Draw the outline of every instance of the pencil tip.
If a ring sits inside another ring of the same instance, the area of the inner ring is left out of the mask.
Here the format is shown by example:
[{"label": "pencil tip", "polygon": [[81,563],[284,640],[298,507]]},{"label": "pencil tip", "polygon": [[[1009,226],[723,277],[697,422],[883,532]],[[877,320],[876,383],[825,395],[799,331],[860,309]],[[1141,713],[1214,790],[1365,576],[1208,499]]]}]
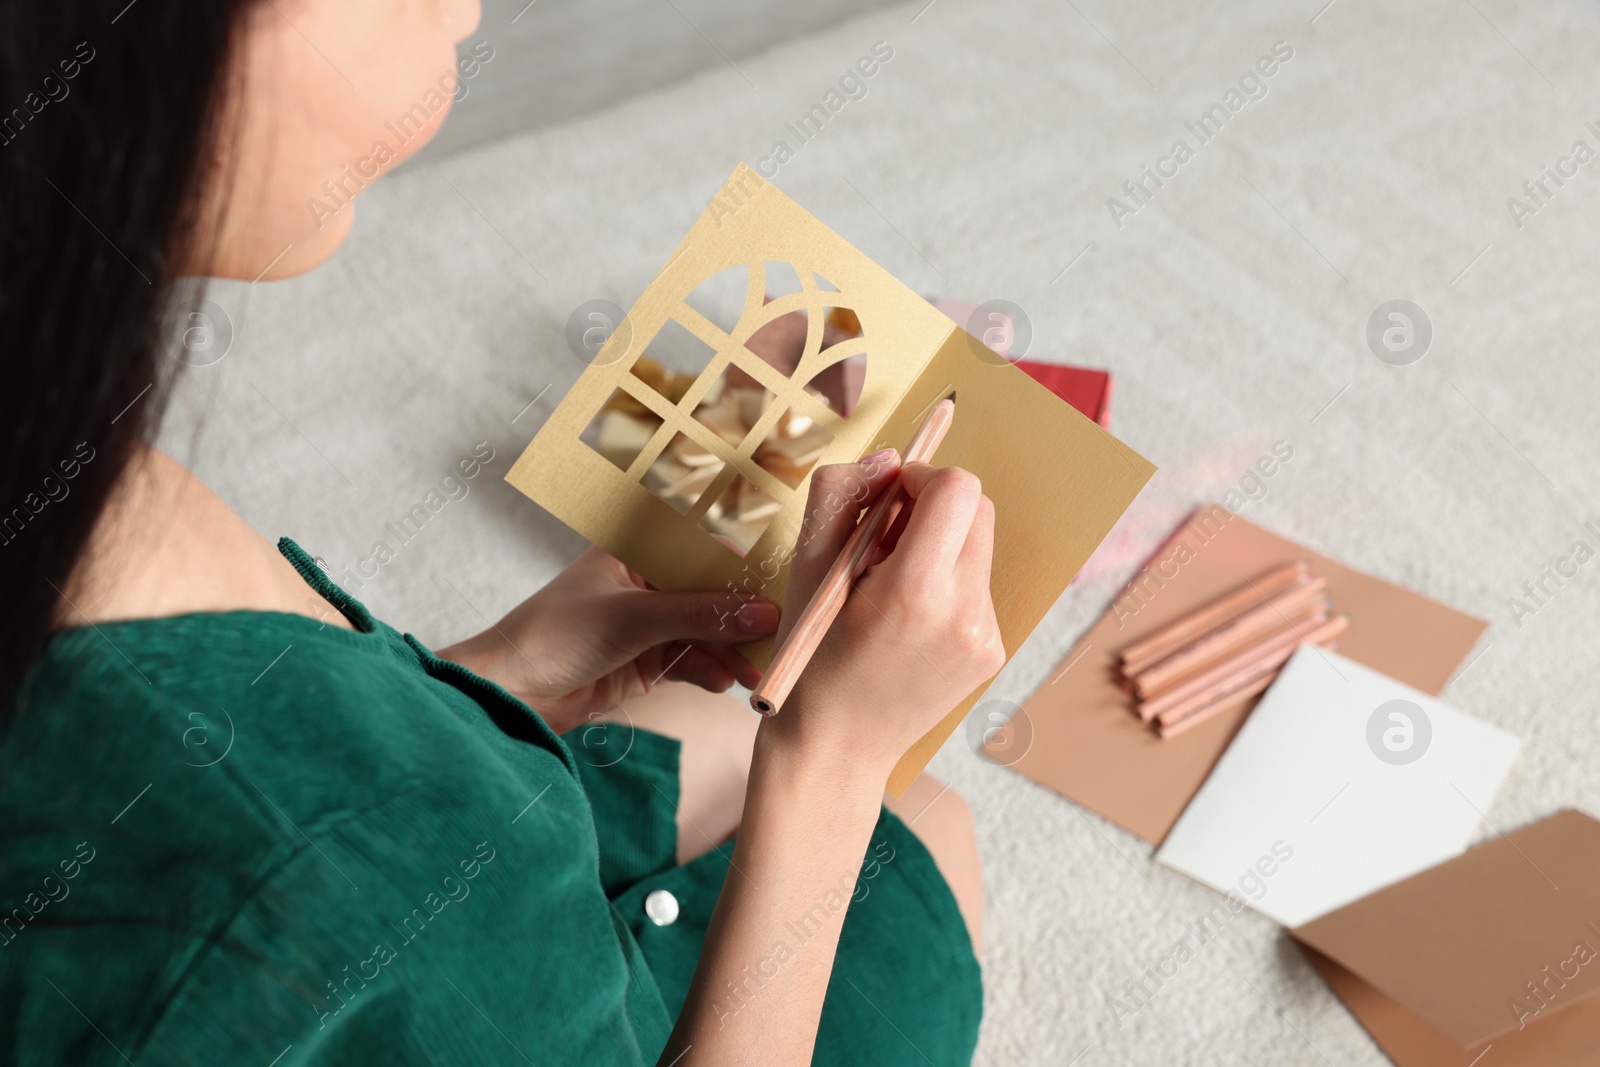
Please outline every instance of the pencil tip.
[{"label": "pencil tip", "polygon": [[956,398],[956,391],[952,390],[944,399],[949,401],[954,402]]}]

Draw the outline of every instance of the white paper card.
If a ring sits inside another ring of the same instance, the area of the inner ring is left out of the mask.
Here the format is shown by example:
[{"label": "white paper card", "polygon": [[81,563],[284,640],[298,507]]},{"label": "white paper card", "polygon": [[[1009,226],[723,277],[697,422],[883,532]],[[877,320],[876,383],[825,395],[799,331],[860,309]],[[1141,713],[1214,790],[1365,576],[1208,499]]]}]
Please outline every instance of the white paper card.
[{"label": "white paper card", "polygon": [[1302,645],[1271,686],[1170,833],[1156,857],[1162,863],[1228,894],[1288,927],[1297,926],[1465,851],[1520,749],[1520,740],[1395,680],[1326,650]]}]

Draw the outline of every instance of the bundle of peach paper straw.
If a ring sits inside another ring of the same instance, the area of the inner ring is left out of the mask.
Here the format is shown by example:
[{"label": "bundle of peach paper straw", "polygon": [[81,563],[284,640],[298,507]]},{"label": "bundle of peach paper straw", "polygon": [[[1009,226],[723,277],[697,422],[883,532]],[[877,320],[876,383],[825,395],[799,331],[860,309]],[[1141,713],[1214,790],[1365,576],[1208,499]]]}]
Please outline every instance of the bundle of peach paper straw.
[{"label": "bundle of peach paper straw", "polygon": [[1332,615],[1325,580],[1313,574],[1309,562],[1301,559],[1272,569],[1125,648],[1120,655],[1123,684],[1135,696],[1135,710],[1163,739],[1173,737],[1265,691],[1302,642],[1330,647],[1349,625],[1348,616]]}]

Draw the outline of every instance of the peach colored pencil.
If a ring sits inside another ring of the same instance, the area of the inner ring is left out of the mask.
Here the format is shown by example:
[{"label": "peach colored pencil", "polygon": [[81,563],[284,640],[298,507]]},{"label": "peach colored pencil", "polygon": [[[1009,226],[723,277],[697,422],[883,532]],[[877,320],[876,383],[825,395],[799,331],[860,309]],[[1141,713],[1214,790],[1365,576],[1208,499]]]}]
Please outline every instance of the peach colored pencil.
[{"label": "peach colored pencil", "polygon": [[1155,731],[1162,740],[1170,739],[1206,721],[1244,700],[1259,694],[1267,689],[1276,676],[1276,670],[1262,674],[1237,690],[1217,698],[1208,706],[1169,725],[1158,723]]},{"label": "peach colored pencil", "polygon": [[[1253,605],[1203,633],[1154,662],[1143,661],[1133,673],[1123,668],[1123,688],[1139,692],[1139,683],[1151,670],[1160,669],[1153,676],[1155,689],[1166,688],[1172,677],[1170,670],[1186,673],[1195,666],[1248,642],[1253,634],[1258,635],[1281,624],[1288,611],[1284,605],[1299,605],[1320,594],[1327,583],[1311,571],[1301,571],[1271,593],[1260,593],[1246,586],[1254,600]],[[1177,659],[1193,652],[1195,659]],[[1181,669],[1172,666],[1177,662],[1187,665]],[[1275,611],[1268,605],[1278,605]]]},{"label": "peach colored pencil", "polygon": [[1156,705],[1147,716],[1141,707],[1141,716],[1169,725],[1243,685],[1245,681],[1252,680],[1263,670],[1276,673],[1302,643],[1320,644],[1338,637],[1349,626],[1346,616],[1328,617],[1324,615],[1314,621],[1309,620],[1274,637],[1269,646],[1256,650],[1243,663],[1238,663],[1203,687],[1172,699],[1171,693],[1152,703]]},{"label": "peach colored pencil", "polygon": [[1322,590],[1312,585],[1292,587],[1269,603],[1179,651],[1129,681],[1128,687],[1140,700],[1149,700],[1161,696],[1176,686],[1186,684],[1222,660],[1256,648],[1273,633],[1313,611],[1330,609],[1331,605]]},{"label": "peach colored pencil", "polygon": [[1265,597],[1270,598],[1308,571],[1309,561],[1301,559],[1275,567],[1243,584],[1232,591],[1177,619],[1124,649],[1121,654],[1124,675],[1132,676],[1226,621],[1242,613]]},{"label": "peach colored pencil", "polygon": [[1135,690],[1143,699],[1153,696],[1190,673],[1201,669],[1219,657],[1236,651],[1298,614],[1309,604],[1322,599],[1326,583],[1324,579],[1315,578],[1293,584],[1266,602],[1238,616],[1138,674],[1133,680]]},{"label": "peach colored pencil", "polygon": [[[1271,672],[1250,683],[1244,688],[1219,699],[1213,704],[1167,726],[1157,725],[1157,734],[1163,740],[1167,740],[1207,721],[1247,699],[1253,698],[1266,690],[1276,678],[1278,672]],[[1322,647],[1332,650],[1337,648],[1337,641]]]},{"label": "peach colored pencil", "polygon": [[[867,510],[777,652],[750,700],[752,707],[768,717],[778,712],[845,602],[852,584],[864,569],[904,498],[904,490],[897,478]],[[903,463],[929,461],[949,430],[955,411],[954,394],[934,404],[905,451]]]},{"label": "peach colored pencil", "polygon": [[[1158,735],[1165,740],[1213,718],[1244,700],[1252,697],[1266,690],[1281,671],[1281,666],[1248,677],[1236,689],[1213,698],[1210,702],[1193,710],[1182,717],[1163,722],[1158,719],[1156,726]],[[1336,634],[1319,640],[1302,642],[1332,649],[1337,647]],[[1330,628],[1339,623],[1340,633],[1348,624],[1348,616],[1339,616],[1326,622],[1323,627]]]},{"label": "peach colored pencil", "polygon": [[1144,721],[1150,721],[1167,709],[1203,693],[1210,694],[1222,683],[1232,681],[1239,672],[1261,661],[1279,657],[1278,662],[1286,660],[1304,634],[1309,633],[1329,618],[1327,609],[1319,604],[1313,604],[1278,629],[1268,633],[1260,643],[1253,644],[1152,698],[1140,701],[1137,712]]}]

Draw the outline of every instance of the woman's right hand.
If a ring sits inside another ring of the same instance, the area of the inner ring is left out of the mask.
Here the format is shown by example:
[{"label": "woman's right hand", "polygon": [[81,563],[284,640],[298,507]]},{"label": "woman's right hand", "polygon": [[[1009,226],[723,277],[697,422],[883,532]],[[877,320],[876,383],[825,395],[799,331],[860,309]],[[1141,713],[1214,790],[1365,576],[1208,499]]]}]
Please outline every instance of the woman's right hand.
[{"label": "woman's right hand", "polygon": [[1005,663],[1005,655],[989,588],[995,511],[975,475],[959,468],[914,463],[901,468],[892,452],[886,460],[876,455],[860,463],[820,467],[813,476],[806,513],[809,519],[792,559],[784,616],[786,625],[796,619],[855,527],[858,511],[898,477],[909,497],[886,542],[889,547],[862,575],[780,713],[761,725],[767,741],[821,766],[864,768],[881,782],[908,749]]},{"label": "woman's right hand", "polygon": [[[780,640],[802,610],[855,527],[859,510],[898,478],[910,494],[879,555],[862,575],[780,712],[760,724],[732,866],[744,876],[725,879],[689,992],[660,1063],[683,1066],[734,1063],[810,1064],[844,915],[842,908],[817,902],[847,900],[860,872],[890,771],[906,751],[1003,664],[1004,655],[989,589],[994,513],[976,478],[962,470],[913,464],[904,469],[892,452],[855,464],[820,468],[813,476],[806,522],[791,562]],[[784,959],[770,989],[730,1009],[725,993],[750,977],[751,962],[792,934],[794,915],[822,916],[816,933]]]}]

